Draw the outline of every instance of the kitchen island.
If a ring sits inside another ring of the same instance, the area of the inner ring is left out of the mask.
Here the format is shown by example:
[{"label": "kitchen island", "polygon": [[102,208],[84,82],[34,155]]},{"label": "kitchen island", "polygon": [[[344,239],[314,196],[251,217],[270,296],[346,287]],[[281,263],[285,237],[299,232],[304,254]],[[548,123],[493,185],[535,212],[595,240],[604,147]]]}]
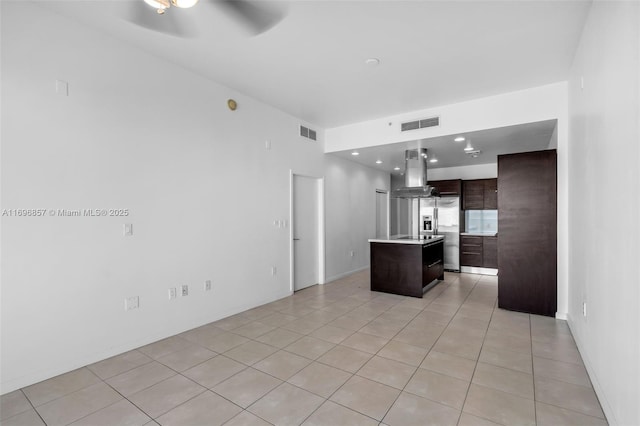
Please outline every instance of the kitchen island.
[{"label": "kitchen island", "polygon": [[444,247],[444,236],[430,236],[420,239],[409,237],[403,237],[387,239],[370,239],[371,279],[371,290],[421,298],[423,294],[440,280],[444,280],[444,265],[443,261]]}]

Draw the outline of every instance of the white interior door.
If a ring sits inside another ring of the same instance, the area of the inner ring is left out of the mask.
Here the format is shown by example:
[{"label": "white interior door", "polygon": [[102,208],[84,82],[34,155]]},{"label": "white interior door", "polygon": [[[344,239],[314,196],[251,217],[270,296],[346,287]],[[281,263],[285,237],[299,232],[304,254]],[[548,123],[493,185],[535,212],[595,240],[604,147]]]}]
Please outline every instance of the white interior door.
[{"label": "white interior door", "polygon": [[389,210],[388,205],[388,195],[387,191],[380,190],[376,190],[376,238],[383,239],[389,239],[389,225],[388,214]]},{"label": "white interior door", "polygon": [[319,256],[320,226],[319,204],[320,190],[319,179],[304,176],[294,175],[293,180],[293,267],[294,291],[302,289],[319,283],[320,273]]}]

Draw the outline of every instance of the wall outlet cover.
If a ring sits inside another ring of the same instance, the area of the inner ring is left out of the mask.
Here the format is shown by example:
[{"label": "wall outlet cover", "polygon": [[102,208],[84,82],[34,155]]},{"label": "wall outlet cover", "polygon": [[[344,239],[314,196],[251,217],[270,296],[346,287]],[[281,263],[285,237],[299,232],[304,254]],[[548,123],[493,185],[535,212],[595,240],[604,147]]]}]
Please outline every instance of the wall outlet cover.
[{"label": "wall outlet cover", "polygon": [[133,296],[135,297],[130,297],[125,299],[125,311],[127,311],[139,308],[139,297],[137,296]]},{"label": "wall outlet cover", "polygon": [[181,296],[188,296],[188,285],[182,285],[181,288]]},{"label": "wall outlet cover", "polygon": [[206,280],[204,284],[204,290],[206,291],[210,291],[212,288],[212,284],[211,280]]}]

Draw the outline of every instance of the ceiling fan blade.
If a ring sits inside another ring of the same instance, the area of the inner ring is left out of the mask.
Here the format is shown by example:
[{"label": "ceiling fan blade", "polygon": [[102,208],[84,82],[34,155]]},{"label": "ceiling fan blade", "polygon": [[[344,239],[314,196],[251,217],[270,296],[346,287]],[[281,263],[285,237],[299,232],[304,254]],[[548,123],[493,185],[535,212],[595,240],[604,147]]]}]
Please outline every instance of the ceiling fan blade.
[{"label": "ceiling fan blade", "polygon": [[141,0],[127,2],[130,4],[127,18],[126,19],[131,22],[147,29],[177,37],[188,38],[196,36],[195,26],[191,25],[185,10],[181,10],[176,8],[171,8],[161,15],[157,13],[154,9]]},{"label": "ceiling fan blade", "polygon": [[245,26],[253,35],[257,35],[266,31],[273,27],[283,19],[285,15],[285,11],[281,8],[277,8],[273,5],[260,4],[258,1],[242,0],[218,0],[214,2],[219,5],[241,24]]}]

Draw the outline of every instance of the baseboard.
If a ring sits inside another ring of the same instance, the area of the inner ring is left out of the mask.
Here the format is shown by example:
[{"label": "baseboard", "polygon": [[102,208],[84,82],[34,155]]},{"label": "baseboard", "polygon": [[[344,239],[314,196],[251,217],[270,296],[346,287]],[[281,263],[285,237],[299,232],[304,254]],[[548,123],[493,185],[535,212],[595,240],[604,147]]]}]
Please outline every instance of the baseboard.
[{"label": "baseboard", "polygon": [[325,282],[326,283],[328,283],[347,276],[364,270],[369,268],[369,264],[365,266],[361,267],[353,270],[338,274],[327,278]]},{"label": "baseboard", "polygon": [[494,276],[498,275],[498,269],[491,268],[477,267],[465,266],[461,266],[460,268],[460,272],[464,273],[468,273],[486,275],[490,275]]},{"label": "baseboard", "polygon": [[597,397],[603,410],[606,420],[610,426],[616,426],[619,424],[616,420],[613,410],[606,397],[603,389],[593,368],[589,359],[586,355],[583,344],[579,337],[578,333],[574,332],[575,328],[574,324],[569,313],[565,313],[566,320],[583,361],[585,367],[592,384]]},{"label": "baseboard", "polygon": [[564,320],[566,321],[568,317],[568,314],[563,312],[556,312],[555,317],[557,319]]},{"label": "baseboard", "polygon": [[145,338],[110,347],[106,350],[95,353],[87,354],[70,362],[66,362],[53,368],[35,371],[15,379],[9,380],[0,384],[0,396],[13,391],[48,379],[109,358],[167,338],[184,332],[228,317],[269,303],[289,296],[293,293],[287,290],[286,292],[273,296],[264,299],[255,304],[249,304],[237,306],[227,311],[208,317],[199,317],[194,319],[194,323],[183,329],[179,329],[171,330],[167,333],[159,333],[145,336]]}]

